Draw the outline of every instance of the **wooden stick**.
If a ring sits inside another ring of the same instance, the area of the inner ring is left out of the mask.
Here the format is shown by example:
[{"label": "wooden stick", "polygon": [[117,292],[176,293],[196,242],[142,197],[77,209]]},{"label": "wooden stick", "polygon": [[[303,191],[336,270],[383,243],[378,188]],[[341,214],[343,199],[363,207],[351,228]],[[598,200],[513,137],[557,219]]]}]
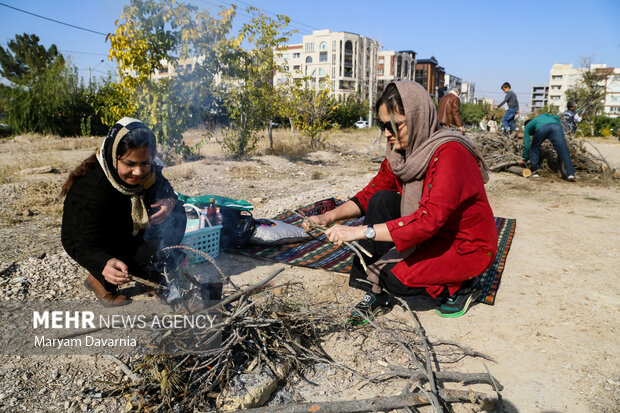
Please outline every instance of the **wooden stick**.
[{"label": "wooden stick", "polygon": [[116,363],[122,370],[133,382],[138,383],[142,380],[141,379],[140,376],[136,375],[125,363],[115,356],[111,355],[104,355],[104,357]]},{"label": "wooden stick", "polygon": [[228,304],[236,301],[246,294],[263,286],[274,278],[286,268],[280,267],[275,270],[265,279],[247,287],[228,297],[224,300],[209,309],[212,309],[216,307],[223,307]]},{"label": "wooden stick", "polygon": [[[324,232],[329,228],[315,223],[311,221],[309,221],[308,217],[304,214],[302,212],[290,211],[304,218],[304,221],[308,222],[310,226]],[[354,245],[362,252],[369,257],[373,257],[371,256],[373,255],[364,248],[356,241],[351,241],[350,243]]]},{"label": "wooden stick", "polygon": [[[363,267],[364,271],[367,271],[367,266],[360,251],[352,244],[350,242],[344,241],[343,244],[345,245],[358,256]],[[325,232],[327,228],[314,223],[308,220],[306,216],[302,214],[292,211],[292,212],[297,214],[303,217],[308,222],[311,227],[316,228],[324,232]],[[371,254],[367,251],[366,252],[367,254]],[[324,228],[325,229],[321,229],[320,227]]]}]

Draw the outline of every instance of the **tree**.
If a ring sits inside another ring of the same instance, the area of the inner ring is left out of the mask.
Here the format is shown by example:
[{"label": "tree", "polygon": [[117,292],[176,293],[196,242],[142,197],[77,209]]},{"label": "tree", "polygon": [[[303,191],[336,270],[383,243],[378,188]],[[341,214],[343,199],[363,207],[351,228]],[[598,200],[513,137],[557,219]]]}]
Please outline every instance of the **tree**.
[{"label": "tree", "polygon": [[582,58],[582,70],[581,77],[578,83],[566,91],[566,96],[568,101],[572,101],[577,102],[578,110],[582,118],[582,124],[590,126],[590,135],[595,135],[595,119],[603,110],[603,102],[605,94],[605,81],[609,75],[605,69],[592,69],[591,64],[593,59],[592,55]]},{"label": "tree", "polygon": [[[177,156],[185,158],[194,155],[196,148],[190,148],[183,141],[182,132],[192,125],[198,124],[209,111],[209,106],[214,100],[213,79],[220,70],[220,51],[225,49],[221,45],[230,29],[235,12],[234,6],[222,12],[215,18],[193,6],[179,3],[174,0],[133,0],[124,9],[114,34],[108,36],[111,46],[109,59],[118,61],[119,82],[110,84],[111,90],[107,90],[103,119],[108,124],[124,116],[134,116],[145,122],[154,132],[163,155],[170,160]],[[171,66],[177,65],[178,59],[192,56],[198,58],[191,72],[178,76],[156,80],[152,77],[156,70],[164,68],[161,62],[165,61]]]},{"label": "tree", "polygon": [[[254,7],[248,7],[247,12],[254,16],[241,27],[239,34],[224,45],[227,49],[220,54],[225,59],[224,70],[227,86],[223,91],[223,102],[229,114],[231,126],[222,140],[223,147],[229,151],[233,150],[233,156],[243,156],[254,147],[259,137],[257,130],[267,127],[270,147],[273,148],[272,124],[281,114],[281,94],[272,82],[275,71],[284,69],[277,65],[274,59],[274,50],[280,50],[294,32],[286,29],[291,19],[283,15],[277,15],[275,19],[270,18]],[[239,142],[233,142],[236,138]]]},{"label": "tree", "polygon": [[2,88],[2,103],[0,107],[5,108],[7,122],[15,133],[28,132],[49,133],[64,136],[73,136],[81,134],[85,131],[100,130],[102,125],[97,122],[90,122],[94,117],[94,111],[89,102],[89,96],[93,94],[93,89],[85,86],[80,80],[76,68],[66,63],[63,57],[53,45],[48,49],[38,43],[40,38],[33,34],[23,34],[8,42],[8,49],[0,47],[0,64],[2,76],[11,82]]},{"label": "tree", "polygon": [[10,40],[7,44],[7,49],[0,46],[0,75],[9,81],[16,85],[28,86],[32,84],[52,66],[64,66],[65,62],[64,57],[58,51],[56,46],[52,44],[49,49],[39,44],[39,38],[34,34],[28,34],[24,33],[23,35],[16,35],[14,40]]},{"label": "tree", "polygon": [[310,138],[310,146],[315,149],[320,147],[328,137],[327,131],[333,128],[330,118],[339,105],[331,96],[331,83],[328,77],[324,77],[319,83],[318,89],[304,87],[313,79],[307,78],[295,79],[288,87],[287,101],[286,108],[288,117],[292,120],[293,126],[300,130],[304,134]]},{"label": "tree", "polygon": [[341,127],[352,127],[355,123],[355,122],[368,116],[368,101],[363,101],[357,97],[350,97],[337,107],[337,108],[333,110],[330,116],[330,120],[332,123],[336,123]]},{"label": "tree", "polygon": [[477,125],[481,121],[485,115],[489,113],[489,107],[485,104],[481,102],[475,104],[473,103],[462,103],[460,106],[460,113],[461,119],[463,124],[473,124]]}]

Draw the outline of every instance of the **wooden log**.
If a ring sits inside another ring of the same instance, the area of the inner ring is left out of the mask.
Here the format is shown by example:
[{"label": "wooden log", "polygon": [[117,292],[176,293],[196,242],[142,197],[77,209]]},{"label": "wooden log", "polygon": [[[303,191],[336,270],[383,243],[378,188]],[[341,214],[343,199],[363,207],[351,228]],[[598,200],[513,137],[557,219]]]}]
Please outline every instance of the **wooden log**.
[{"label": "wooden log", "polygon": [[530,177],[532,173],[530,169],[528,168],[524,168],[517,166],[511,166],[506,170],[509,172],[525,177]]},{"label": "wooden log", "polygon": [[[310,403],[292,404],[257,408],[245,410],[246,412],[255,413],[302,413],[309,412],[313,413],[328,412],[340,413],[353,412],[374,412],[378,411],[400,409],[406,407],[411,407],[422,406],[431,404],[427,392],[416,392],[393,396],[358,400]],[[494,404],[489,395],[472,391],[465,391],[441,389],[439,393],[441,400],[447,403],[458,403],[458,402],[486,404]]]}]

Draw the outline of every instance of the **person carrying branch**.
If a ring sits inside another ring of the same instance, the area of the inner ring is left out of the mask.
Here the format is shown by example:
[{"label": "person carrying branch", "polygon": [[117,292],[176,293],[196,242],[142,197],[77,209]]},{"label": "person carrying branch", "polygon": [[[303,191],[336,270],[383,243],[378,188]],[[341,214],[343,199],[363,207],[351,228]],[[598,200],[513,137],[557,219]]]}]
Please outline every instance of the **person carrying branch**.
[{"label": "person carrying branch", "polygon": [[69,176],[62,189],[61,195],[65,195],[61,232],[61,239],[64,248],[70,256],[90,273],[84,283],[86,288],[93,291],[103,306],[117,306],[127,304],[130,299],[117,293],[118,286],[130,282],[130,273],[157,282],[161,281],[161,271],[165,265],[169,270],[176,265],[180,258],[179,253],[161,254],[161,247],[179,244],[184,234],[186,222],[185,212],[171,186],[161,173],[162,166],[157,164],[156,141],[153,132],[139,120],[126,117],[118,121],[111,129],[99,150],[81,163]]},{"label": "person carrying branch", "polygon": [[323,214],[309,217],[310,222],[326,226],[342,219],[364,216],[364,225],[356,227],[334,225],[326,231],[327,239],[338,244],[356,240],[373,255],[366,272],[356,256],[351,271],[349,285],[364,290],[366,294],[350,315],[350,323],[357,325],[363,324],[380,313],[389,310],[393,303],[392,296],[428,295],[439,299],[438,314],[445,317],[457,317],[463,315],[480,293],[477,277],[490,266],[497,251],[497,232],[493,214],[483,185],[488,179],[488,167],[476,145],[467,138],[457,132],[438,129],[437,111],[429,95],[420,84],[410,81],[399,81],[388,85],[376,104],[379,126],[387,139],[386,156],[377,174],[366,187],[349,200],[336,208]]}]

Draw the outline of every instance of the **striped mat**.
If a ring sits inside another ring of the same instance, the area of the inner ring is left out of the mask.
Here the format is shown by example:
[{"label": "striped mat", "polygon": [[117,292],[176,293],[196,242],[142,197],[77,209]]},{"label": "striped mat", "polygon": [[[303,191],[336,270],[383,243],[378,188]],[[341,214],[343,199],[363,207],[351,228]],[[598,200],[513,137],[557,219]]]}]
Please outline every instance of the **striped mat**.
[{"label": "striped mat", "polygon": [[[288,244],[275,246],[253,245],[246,248],[233,251],[246,255],[257,258],[286,263],[292,265],[313,268],[320,268],[330,271],[348,273],[351,268],[354,253],[345,246],[341,248],[327,241],[325,235],[321,232],[317,231],[312,234],[315,239],[302,243]],[[499,217],[495,217],[498,233],[498,253],[491,267],[481,275],[482,293],[478,301],[493,305],[494,302],[516,227],[516,220]],[[329,198],[295,210],[308,216],[321,214],[339,205],[345,201]],[[294,225],[301,226],[302,218],[291,210],[275,216],[273,219]],[[363,222],[363,218],[358,218],[338,222],[344,225],[355,226],[359,225]]]}]

